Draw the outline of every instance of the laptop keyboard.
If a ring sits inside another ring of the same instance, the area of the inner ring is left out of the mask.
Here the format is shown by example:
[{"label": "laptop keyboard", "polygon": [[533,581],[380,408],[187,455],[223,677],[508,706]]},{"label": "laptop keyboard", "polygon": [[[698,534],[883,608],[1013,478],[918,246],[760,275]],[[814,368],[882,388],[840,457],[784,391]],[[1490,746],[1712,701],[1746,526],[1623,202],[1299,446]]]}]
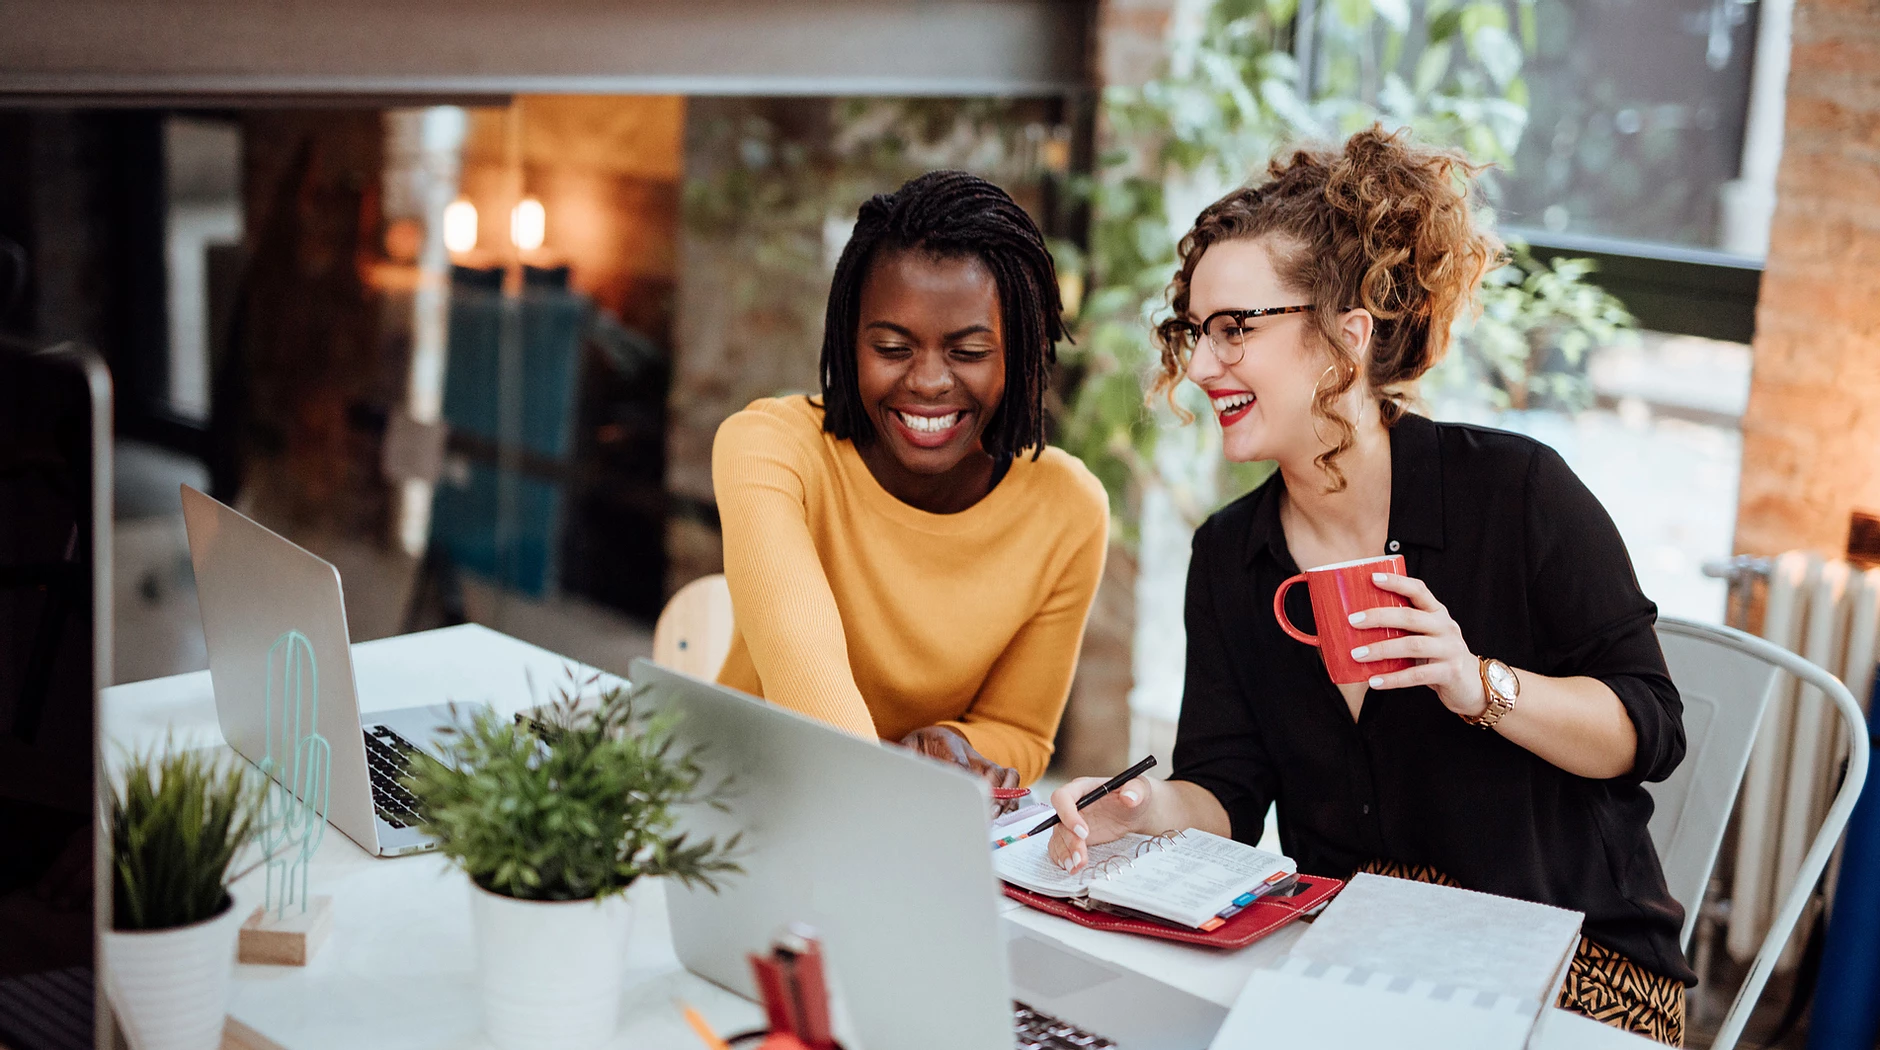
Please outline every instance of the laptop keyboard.
[{"label": "laptop keyboard", "polygon": [[407,772],[406,753],[416,749],[410,742],[385,725],[365,727],[364,739],[374,807],[379,817],[395,828],[405,828],[421,823],[416,811],[416,800],[400,783]]},{"label": "laptop keyboard", "polygon": [[1117,1045],[1113,1041],[1095,1035],[1053,1016],[1034,1009],[1021,1002],[1014,1001],[1014,1024],[1017,1050],[1109,1050]]}]

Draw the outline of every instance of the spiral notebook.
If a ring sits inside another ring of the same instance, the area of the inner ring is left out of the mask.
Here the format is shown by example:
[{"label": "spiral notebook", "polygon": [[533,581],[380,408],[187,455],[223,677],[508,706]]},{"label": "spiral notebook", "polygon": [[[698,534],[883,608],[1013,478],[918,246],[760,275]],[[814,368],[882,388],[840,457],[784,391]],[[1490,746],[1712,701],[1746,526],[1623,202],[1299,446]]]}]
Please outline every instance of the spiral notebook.
[{"label": "spiral notebook", "polygon": [[1288,885],[1298,873],[1295,863],[1288,858],[1203,831],[1193,829],[1156,836],[1130,835],[1089,848],[1089,863],[1077,873],[1066,873],[1048,858],[1049,835],[1023,839],[993,853],[994,869],[1003,881],[1044,896],[1067,900],[1081,907],[1138,917],[1203,931],[1215,930],[1262,897]]}]

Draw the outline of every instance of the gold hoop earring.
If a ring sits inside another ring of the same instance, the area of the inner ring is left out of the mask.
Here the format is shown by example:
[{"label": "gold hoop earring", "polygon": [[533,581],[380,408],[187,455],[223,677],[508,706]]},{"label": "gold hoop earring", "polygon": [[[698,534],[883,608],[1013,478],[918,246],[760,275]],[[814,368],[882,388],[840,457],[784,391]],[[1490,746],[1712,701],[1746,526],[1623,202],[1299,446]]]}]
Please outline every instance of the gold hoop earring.
[{"label": "gold hoop earring", "polygon": [[[1324,441],[1319,429],[1320,417],[1315,410],[1319,393],[1325,375],[1331,373],[1340,363],[1334,360],[1321,374],[1316,382],[1308,403],[1308,413],[1311,420],[1315,439],[1323,445]],[[1355,366],[1345,361],[1348,369],[1355,373]]]},{"label": "gold hoop earring", "polygon": [[1336,366],[1336,362],[1328,365],[1315,382],[1314,388],[1309,398],[1309,407],[1316,403],[1325,375],[1329,374]]},{"label": "gold hoop earring", "polygon": [[1308,401],[1308,416],[1311,422],[1315,441],[1324,445],[1324,439],[1320,431],[1320,414],[1316,411],[1319,394],[1325,375],[1330,373],[1336,363],[1328,365],[1318,378]]}]

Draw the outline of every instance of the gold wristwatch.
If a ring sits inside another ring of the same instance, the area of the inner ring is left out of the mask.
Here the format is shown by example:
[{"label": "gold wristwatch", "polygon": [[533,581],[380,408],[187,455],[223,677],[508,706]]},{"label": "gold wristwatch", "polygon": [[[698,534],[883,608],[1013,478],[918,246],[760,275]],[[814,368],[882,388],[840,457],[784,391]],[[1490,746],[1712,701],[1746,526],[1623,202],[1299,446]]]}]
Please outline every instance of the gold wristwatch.
[{"label": "gold wristwatch", "polygon": [[1520,682],[1513,669],[1500,660],[1482,656],[1479,661],[1481,679],[1487,704],[1483,714],[1473,717],[1463,716],[1466,722],[1484,729],[1493,729],[1504,716],[1515,707],[1520,691]]}]

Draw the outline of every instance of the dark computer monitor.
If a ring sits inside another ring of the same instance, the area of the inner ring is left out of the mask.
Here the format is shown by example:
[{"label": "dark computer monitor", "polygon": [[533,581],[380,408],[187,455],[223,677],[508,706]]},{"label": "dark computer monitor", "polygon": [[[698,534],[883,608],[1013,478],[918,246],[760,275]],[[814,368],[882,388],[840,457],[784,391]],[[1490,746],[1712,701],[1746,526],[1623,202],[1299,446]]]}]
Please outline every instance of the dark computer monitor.
[{"label": "dark computer monitor", "polygon": [[99,931],[109,919],[97,778],[97,697],[111,676],[110,528],[111,524],[111,383],[98,355],[75,345],[36,347],[0,337],[0,1045],[13,1050],[91,1050],[102,1027],[94,975]]}]

